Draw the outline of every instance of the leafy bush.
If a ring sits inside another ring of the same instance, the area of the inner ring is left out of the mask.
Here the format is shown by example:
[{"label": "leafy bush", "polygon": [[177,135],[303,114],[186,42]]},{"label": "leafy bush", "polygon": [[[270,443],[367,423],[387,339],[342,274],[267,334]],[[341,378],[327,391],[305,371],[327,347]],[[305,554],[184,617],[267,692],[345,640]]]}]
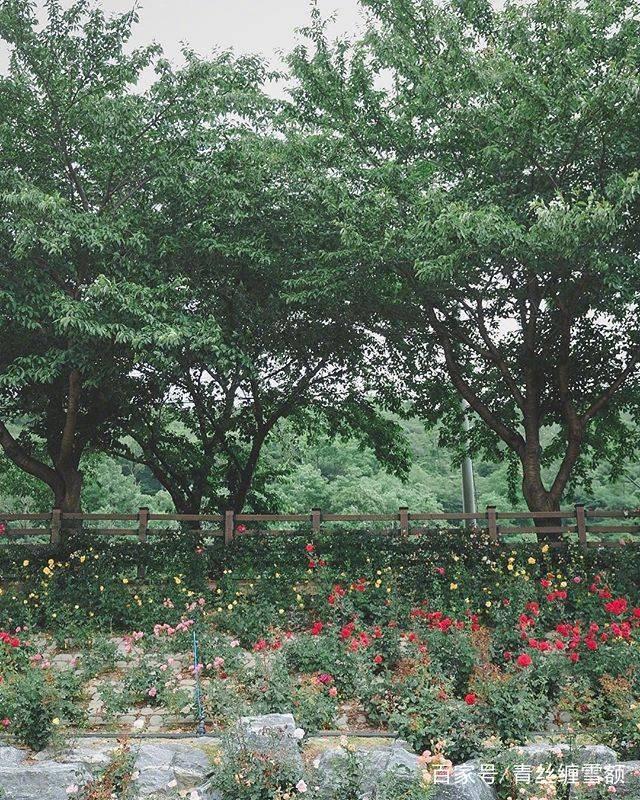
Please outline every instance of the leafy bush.
[{"label": "leafy bush", "polygon": [[41,750],[49,744],[60,721],[58,716],[60,699],[54,683],[41,670],[33,670],[25,673],[12,675],[0,685],[0,717],[10,720],[9,730],[19,742],[37,751]]}]

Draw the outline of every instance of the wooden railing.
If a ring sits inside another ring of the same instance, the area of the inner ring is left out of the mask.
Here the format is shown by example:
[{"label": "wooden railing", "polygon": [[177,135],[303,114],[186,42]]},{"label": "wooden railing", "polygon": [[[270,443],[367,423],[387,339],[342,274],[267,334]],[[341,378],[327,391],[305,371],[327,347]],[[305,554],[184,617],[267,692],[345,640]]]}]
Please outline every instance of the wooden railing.
[{"label": "wooden railing", "polygon": [[[160,523],[178,523],[183,530],[189,530],[205,538],[220,538],[227,545],[240,536],[260,534],[291,534],[294,530],[277,530],[259,527],[279,523],[308,525],[311,533],[319,533],[324,525],[332,523],[390,523],[382,531],[411,535],[428,533],[445,523],[485,530],[491,543],[499,544],[504,537],[535,535],[542,528],[535,528],[535,522],[545,520],[544,532],[553,540],[548,543],[555,547],[563,546],[569,541],[576,541],[582,548],[622,546],[630,541],[640,541],[640,509],[618,510],[589,509],[579,504],[571,509],[554,512],[498,511],[494,505],[476,513],[414,513],[404,506],[392,514],[331,514],[314,507],[309,513],[293,514],[256,514],[227,511],[223,514],[156,514],[143,507],[136,513],[64,513],[57,508],[49,513],[0,513],[0,541],[34,539],[54,545],[59,544],[64,530],[81,528],[97,536],[135,536],[140,543],[146,543],[151,536],[175,535],[178,528],[164,526]],[[94,524],[101,523],[124,523],[114,527],[99,527]]]}]

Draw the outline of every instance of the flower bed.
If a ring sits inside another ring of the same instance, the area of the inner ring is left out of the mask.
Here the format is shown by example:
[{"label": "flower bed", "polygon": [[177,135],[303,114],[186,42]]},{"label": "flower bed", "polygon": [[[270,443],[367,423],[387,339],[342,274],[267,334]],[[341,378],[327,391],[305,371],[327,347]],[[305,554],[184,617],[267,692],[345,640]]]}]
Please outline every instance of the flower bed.
[{"label": "flower bed", "polygon": [[[194,730],[203,716],[208,730],[221,731],[241,715],[292,712],[305,730],[370,729],[397,731],[419,753],[445,740],[447,756],[458,763],[494,747],[526,743],[535,732],[567,734],[610,745],[625,759],[640,758],[640,601],[636,550],[556,553],[537,545],[497,550],[476,539],[461,548],[459,539],[442,532],[438,537],[387,540],[351,533],[340,542],[335,536],[311,541],[300,536],[270,541],[243,540],[220,555],[181,540],[173,551],[153,551],[145,582],[136,581],[134,560],[116,546],[99,550],[77,543],[64,558],[35,553],[8,564],[17,582],[0,597],[4,633],[1,640],[0,720],[17,739],[40,748],[57,730],[86,726]],[[193,663],[194,637],[199,655]]]}]

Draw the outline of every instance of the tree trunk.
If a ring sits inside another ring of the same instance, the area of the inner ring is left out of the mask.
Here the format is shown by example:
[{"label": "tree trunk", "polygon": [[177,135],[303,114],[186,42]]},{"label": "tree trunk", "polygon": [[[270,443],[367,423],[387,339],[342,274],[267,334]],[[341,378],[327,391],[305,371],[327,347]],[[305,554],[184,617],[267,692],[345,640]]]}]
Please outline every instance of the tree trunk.
[{"label": "tree trunk", "polygon": [[[538,471],[524,470],[522,485],[523,495],[530,512],[555,512],[560,511],[559,499],[555,498],[544,486]],[[561,523],[560,518],[551,517],[538,517],[533,520],[539,542],[554,542],[561,541],[562,534],[555,532],[549,532],[545,529],[559,527]]]},{"label": "tree trunk", "polygon": [[76,513],[81,511],[81,493],[83,481],[83,473],[76,467],[66,467],[68,468],[56,470],[60,478],[60,484],[54,491],[54,495],[55,507],[67,513]]},{"label": "tree trunk", "polygon": [[60,542],[60,546],[63,550],[67,545],[69,536],[82,531],[84,522],[80,519],[71,519],[65,518],[65,514],[81,512],[81,493],[83,481],[83,475],[77,466],[68,466],[62,467],[56,466],[55,470],[59,479],[55,486],[51,487],[54,494],[55,507],[63,512]]}]

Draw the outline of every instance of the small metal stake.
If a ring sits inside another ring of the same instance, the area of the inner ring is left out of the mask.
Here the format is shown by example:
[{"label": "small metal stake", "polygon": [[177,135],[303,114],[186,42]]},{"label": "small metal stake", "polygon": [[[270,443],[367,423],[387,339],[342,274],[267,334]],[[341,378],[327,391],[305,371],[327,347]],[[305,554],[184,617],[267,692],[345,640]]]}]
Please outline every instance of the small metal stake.
[{"label": "small metal stake", "polygon": [[205,726],[205,718],[204,709],[202,704],[200,678],[198,647],[198,642],[194,628],[193,635],[194,669],[195,685],[195,698],[198,714],[198,723],[196,731],[196,735],[200,736],[205,735],[206,731]]}]

